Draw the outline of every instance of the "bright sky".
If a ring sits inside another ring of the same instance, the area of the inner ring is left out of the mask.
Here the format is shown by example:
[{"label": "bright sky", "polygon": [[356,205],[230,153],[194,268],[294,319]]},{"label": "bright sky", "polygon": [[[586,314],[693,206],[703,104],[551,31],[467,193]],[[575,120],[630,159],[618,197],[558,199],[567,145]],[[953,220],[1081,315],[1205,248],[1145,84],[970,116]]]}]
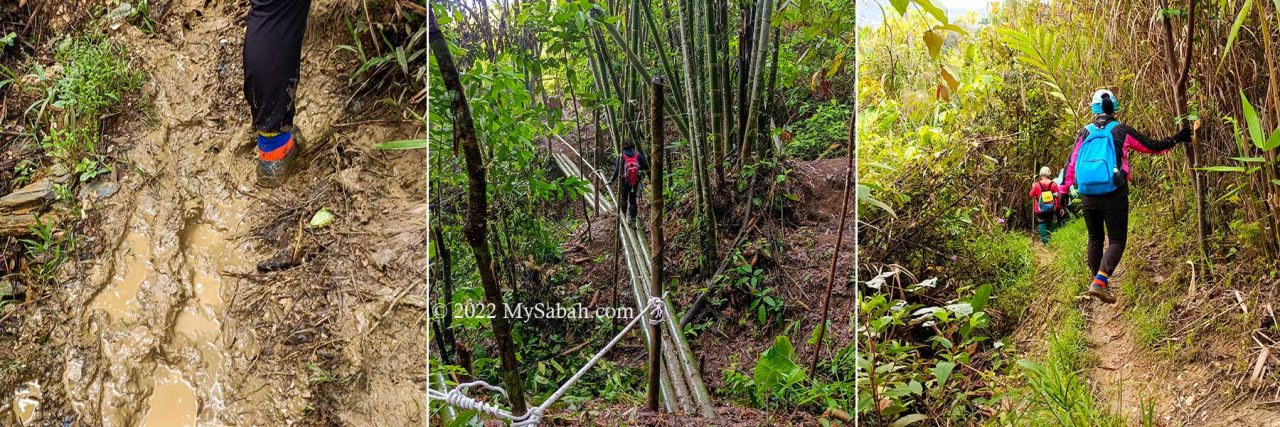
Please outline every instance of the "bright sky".
[{"label": "bright sky", "polygon": [[[976,12],[981,16],[985,16],[993,0],[933,0],[935,5],[945,9],[949,17],[955,17],[970,12]],[[882,20],[881,9],[891,12],[895,12],[888,0],[857,0],[857,15],[858,25],[874,25]]]}]

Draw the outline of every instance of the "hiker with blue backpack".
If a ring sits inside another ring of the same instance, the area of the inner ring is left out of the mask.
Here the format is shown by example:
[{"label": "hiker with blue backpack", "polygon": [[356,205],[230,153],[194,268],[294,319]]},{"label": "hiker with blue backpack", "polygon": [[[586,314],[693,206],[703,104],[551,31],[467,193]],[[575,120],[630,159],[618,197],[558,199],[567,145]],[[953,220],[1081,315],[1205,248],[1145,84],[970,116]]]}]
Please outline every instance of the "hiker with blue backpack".
[{"label": "hiker with blue backpack", "polygon": [[615,163],[615,167],[607,184],[610,185],[621,176],[621,195],[618,206],[620,213],[626,213],[629,225],[635,227],[638,208],[637,198],[641,187],[642,172],[648,170],[648,164],[646,159],[635,146],[633,142],[628,141],[624,143],[623,151]]},{"label": "hiker with blue backpack", "polygon": [[1039,180],[1033,184],[1029,195],[1033,200],[1033,209],[1042,244],[1048,245],[1050,232],[1056,228],[1058,218],[1061,207],[1060,202],[1061,198],[1059,194],[1058,185],[1052,178],[1052,174],[1049,166],[1045,166],[1040,169]]},{"label": "hiker with blue backpack", "polygon": [[[1074,185],[1079,195],[1088,235],[1087,259],[1090,270],[1094,275],[1087,292],[1105,303],[1114,303],[1116,300],[1109,287],[1109,279],[1120,261],[1126,244],[1128,215],[1128,182],[1132,176],[1128,161],[1130,149],[1149,154],[1161,154],[1180,143],[1191,141],[1191,129],[1185,126],[1174,136],[1158,140],[1149,138],[1127,125],[1119,123],[1114,115],[1119,101],[1111,91],[1104,89],[1095,92],[1091,101],[1091,108],[1096,118],[1079,132],[1074,149],[1069,157],[1063,182],[1057,189],[1062,196]],[[1109,241],[1104,251],[1104,238]]]}]

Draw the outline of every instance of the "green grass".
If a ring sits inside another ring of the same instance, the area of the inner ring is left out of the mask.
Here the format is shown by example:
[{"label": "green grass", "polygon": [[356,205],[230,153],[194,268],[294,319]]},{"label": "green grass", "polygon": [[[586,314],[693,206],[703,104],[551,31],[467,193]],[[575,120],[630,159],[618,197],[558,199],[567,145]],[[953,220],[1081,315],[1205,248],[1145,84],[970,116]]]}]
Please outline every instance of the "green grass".
[{"label": "green grass", "polygon": [[63,70],[43,93],[45,97],[36,103],[42,104],[36,122],[41,122],[46,111],[59,111],[62,115],[51,120],[48,132],[43,137],[41,145],[47,154],[68,171],[75,173],[82,183],[110,170],[99,151],[101,126],[104,119],[118,113],[125,98],[140,88],[144,75],[130,65],[125,51],[122,47],[107,40],[101,33],[90,32],[81,36],[64,38],[56,47],[55,58]]}]

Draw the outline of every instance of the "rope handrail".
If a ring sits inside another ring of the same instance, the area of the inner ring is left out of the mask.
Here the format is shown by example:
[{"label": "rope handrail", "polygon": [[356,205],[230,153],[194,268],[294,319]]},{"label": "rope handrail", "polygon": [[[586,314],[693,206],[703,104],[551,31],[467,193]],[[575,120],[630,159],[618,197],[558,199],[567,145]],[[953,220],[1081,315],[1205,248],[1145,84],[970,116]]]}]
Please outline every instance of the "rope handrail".
[{"label": "rope handrail", "polygon": [[491,385],[484,381],[480,380],[459,384],[447,392],[428,388],[428,399],[440,400],[446,404],[464,410],[475,410],[495,418],[511,421],[513,427],[536,427],[547,409],[560,398],[619,341],[642,319],[647,319],[649,325],[658,325],[667,319],[664,299],[668,293],[664,293],[661,297],[651,296],[643,309],[616,335],[568,380],[540,405],[530,409],[523,415],[515,416],[509,412],[491,404],[479,401],[466,395],[465,391],[472,387],[482,387],[507,397],[506,391],[500,387]]}]

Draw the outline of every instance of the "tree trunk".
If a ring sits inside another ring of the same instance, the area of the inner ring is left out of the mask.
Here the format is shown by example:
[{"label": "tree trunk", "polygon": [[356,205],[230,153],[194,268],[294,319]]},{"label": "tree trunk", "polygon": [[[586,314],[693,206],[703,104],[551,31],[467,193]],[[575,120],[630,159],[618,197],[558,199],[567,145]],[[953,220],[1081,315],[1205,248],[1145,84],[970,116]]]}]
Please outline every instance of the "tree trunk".
[{"label": "tree trunk", "polygon": [[503,297],[493,270],[493,262],[487,239],[487,187],[484,167],[472,117],[459,74],[435,16],[433,6],[429,13],[429,41],[432,52],[436,59],[446,90],[452,94],[452,111],[455,122],[454,127],[461,143],[465,158],[468,178],[468,208],[464,230],[465,237],[473,251],[487,302],[496,308],[491,323],[500,358],[502,374],[513,414],[524,414],[526,410],[522,380],[518,372],[516,352],[509,322],[505,314]]},{"label": "tree trunk", "polygon": [[[1196,0],[1189,0],[1189,19],[1186,32],[1182,63],[1180,68],[1178,59],[1174,54],[1174,44],[1171,20],[1167,15],[1162,13],[1166,55],[1168,59],[1168,71],[1171,78],[1176,78],[1175,91],[1175,107],[1180,122],[1185,122],[1188,105],[1186,94],[1189,70],[1192,58],[1192,51],[1196,6]],[[1212,263],[1209,258],[1208,239],[1209,234],[1204,191],[1204,181],[1199,169],[1195,133],[1193,129],[1191,142],[1185,144],[1188,164],[1193,181],[1194,191],[1196,201],[1197,237],[1202,267],[1207,272]],[[1167,0],[1159,0],[1160,9],[1167,9]]]}]

